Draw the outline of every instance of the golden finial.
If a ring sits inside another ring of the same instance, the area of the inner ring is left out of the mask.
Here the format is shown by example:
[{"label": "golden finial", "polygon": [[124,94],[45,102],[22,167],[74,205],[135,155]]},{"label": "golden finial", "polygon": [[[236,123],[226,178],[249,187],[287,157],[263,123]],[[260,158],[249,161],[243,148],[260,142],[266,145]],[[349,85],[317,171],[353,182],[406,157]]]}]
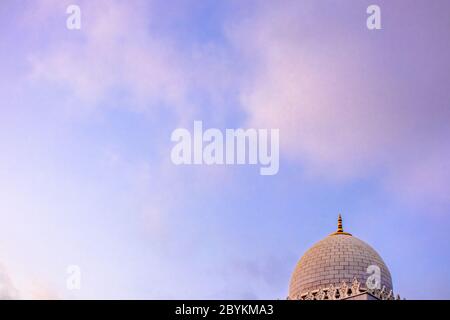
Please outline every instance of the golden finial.
[{"label": "golden finial", "polygon": [[341,214],[339,214],[338,217],[338,224],[337,231],[331,234],[332,235],[350,235],[351,237],[351,234],[346,232],[344,232],[343,227]]},{"label": "golden finial", "polygon": [[338,217],[338,227],[337,231],[338,233],[342,233],[343,232],[342,219],[341,214],[339,214]]}]

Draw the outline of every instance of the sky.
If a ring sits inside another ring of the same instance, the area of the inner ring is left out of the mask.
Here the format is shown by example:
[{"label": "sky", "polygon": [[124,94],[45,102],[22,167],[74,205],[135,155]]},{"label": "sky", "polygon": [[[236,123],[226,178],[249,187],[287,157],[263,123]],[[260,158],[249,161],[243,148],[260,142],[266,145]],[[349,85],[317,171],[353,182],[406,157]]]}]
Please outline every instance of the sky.
[{"label": "sky", "polygon": [[[450,63],[450,3],[446,0],[389,1],[377,0],[227,1],[53,0],[0,1],[0,284],[0,298],[39,299],[285,299],[296,262],[309,247],[336,229],[337,213],[343,213],[344,229],[373,246],[390,268],[395,292],[408,299],[450,299]],[[261,176],[257,166],[195,165],[175,166],[170,159],[172,130],[182,127],[192,130],[194,120],[202,120],[204,128],[277,128],[280,133],[280,166],[277,175]],[[81,30],[68,30],[66,8],[73,3],[81,7]],[[373,3],[380,7],[382,30],[368,30],[366,8]],[[81,289],[69,291],[67,266],[77,265],[81,273]]]}]

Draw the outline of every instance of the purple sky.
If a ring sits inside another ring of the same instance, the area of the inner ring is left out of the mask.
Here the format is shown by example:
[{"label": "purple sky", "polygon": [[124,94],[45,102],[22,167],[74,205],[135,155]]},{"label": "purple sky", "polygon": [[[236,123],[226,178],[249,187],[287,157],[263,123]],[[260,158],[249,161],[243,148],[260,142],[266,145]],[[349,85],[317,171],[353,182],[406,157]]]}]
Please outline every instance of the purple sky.
[{"label": "purple sky", "polygon": [[[193,1],[127,1],[3,0],[0,4],[0,283],[4,284],[0,297],[30,298],[286,298],[291,271],[306,249],[335,229],[338,211],[343,214],[345,229],[375,247],[391,270],[395,292],[408,299],[450,298],[450,104],[450,2],[446,0],[422,1],[335,1]],[[276,176],[260,176],[256,166],[175,166],[170,162],[171,132],[178,127],[192,128],[193,120],[201,120],[206,128],[280,128],[280,170]],[[77,3],[82,11],[82,29],[73,31],[66,29],[67,5]],[[381,7],[382,29],[371,31],[366,28],[366,8],[372,3]],[[66,267],[79,264],[82,274],[82,290],[66,290]]]}]

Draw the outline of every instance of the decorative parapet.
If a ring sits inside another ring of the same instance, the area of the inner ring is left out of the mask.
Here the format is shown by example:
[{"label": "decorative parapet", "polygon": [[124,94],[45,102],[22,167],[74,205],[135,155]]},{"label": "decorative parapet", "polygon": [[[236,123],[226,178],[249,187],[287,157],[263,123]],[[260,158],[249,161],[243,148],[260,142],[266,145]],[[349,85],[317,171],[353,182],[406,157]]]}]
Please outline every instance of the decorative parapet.
[{"label": "decorative parapet", "polygon": [[370,289],[363,286],[355,277],[352,282],[350,286],[344,281],[340,285],[335,287],[333,284],[328,287],[321,288],[319,289],[306,292],[295,297],[288,297],[287,300],[343,300],[348,299],[365,294],[368,294],[379,300],[400,300],[400,295],[395,296],[391,289],[388,292],[384,285],[381,289]]}]

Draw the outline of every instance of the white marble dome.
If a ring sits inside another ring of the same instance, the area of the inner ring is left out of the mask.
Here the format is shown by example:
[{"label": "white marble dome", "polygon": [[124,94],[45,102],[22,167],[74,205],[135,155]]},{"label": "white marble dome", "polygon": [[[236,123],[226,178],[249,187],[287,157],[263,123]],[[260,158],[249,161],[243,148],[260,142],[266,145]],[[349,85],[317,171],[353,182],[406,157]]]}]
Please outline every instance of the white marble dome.
[{"label": "white marble dome", "polygon": [[291,278],[289,289],[289,297],[294,299],[308,292],[328,287],[341,285],[343,281],[350,284],[355,277],[360,283],[365,284],[368,278],[371,274],[367,272],[367,268],[373,265],[379,267],[381,272],[381,287],[385,287],[388,291],[393,289],[391,277],[389,270],[381,257],[373,248],[363,241],[342,230],[342,221],[339,215],[338,231],[328,236],[311,247],[301,258],[297,264]]}]

